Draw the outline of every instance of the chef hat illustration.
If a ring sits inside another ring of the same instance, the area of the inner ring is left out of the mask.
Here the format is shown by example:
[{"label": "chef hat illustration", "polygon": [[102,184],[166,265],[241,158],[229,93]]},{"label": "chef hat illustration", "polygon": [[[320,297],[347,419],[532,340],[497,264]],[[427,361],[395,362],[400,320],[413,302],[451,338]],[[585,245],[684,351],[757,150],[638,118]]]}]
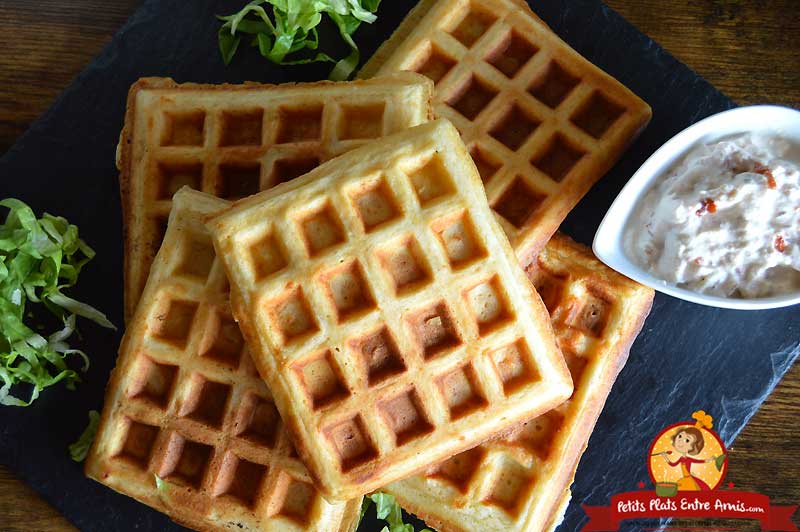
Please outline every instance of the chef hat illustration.
[{"label": "chef hat illustration", "polygon": [[710,430],[713,426],[713,417],[702,410],[698,410],[692,414],[692,418],[696,420],[695,426],[699,429],[704,428]]}]

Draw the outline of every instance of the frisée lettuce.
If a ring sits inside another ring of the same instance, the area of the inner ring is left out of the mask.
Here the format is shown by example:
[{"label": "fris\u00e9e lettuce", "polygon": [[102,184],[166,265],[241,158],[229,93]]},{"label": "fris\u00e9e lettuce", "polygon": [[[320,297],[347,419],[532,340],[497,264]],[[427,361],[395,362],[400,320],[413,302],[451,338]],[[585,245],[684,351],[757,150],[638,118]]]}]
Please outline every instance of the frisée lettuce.
[{"label": "fris\u00e9e lettuce", "polygon": [[[7,217],[0,227],[0,405],[27,406],[34,402],[45,388],[63,381],[70,390],[80,381],[79,371],[85,372],[89,365],[88,356],[82,351],[71,348],[67,341],[76,329],[76,316],[87,318],[104,327],[115,328],[102,312],[64,294],[63,290],[75,285],[82,267],[93,258],[96,253],[78,237],[78,228],[63,218],[45,214],[38,220],[31,208],[19,200],[10,198],[0,201],[0,206],[8,209]],[[31,326],[32,311],[45,308],[61,322],[62,327],[46,336],[35,326]],[[25,384],[30,390],[26,399],[12,393],[12,387]],[[66,364],[70,357],[81,363],[78,371]]]}]

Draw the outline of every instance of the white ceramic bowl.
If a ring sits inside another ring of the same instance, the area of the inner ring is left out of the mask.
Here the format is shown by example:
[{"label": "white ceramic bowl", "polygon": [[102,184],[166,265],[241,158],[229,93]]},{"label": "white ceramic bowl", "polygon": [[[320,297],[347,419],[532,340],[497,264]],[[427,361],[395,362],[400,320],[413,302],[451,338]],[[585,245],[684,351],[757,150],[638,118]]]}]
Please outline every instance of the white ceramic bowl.
[{"label": "white ceramic bowl", "polygon": [[766,298],[752,299],[729,298],[707,295],[678,287],[654,276],[627,255],[623,241],[624,230],[644,196],[675,163],[696,145],[715,141],[731,135],[753,132],[774,132],[800,144],[800,111],[778,106],[752,106],[738,108],[717,114],[700,121],[679,133],[660,148],[639,168],[619,194],[606,214],[598,229],[593,242],[593,249],[598,258],[610,267],[639,282],[669,295],[700,304],[724,308],[747,310],[778,308],[800,303],[800,292]]}]

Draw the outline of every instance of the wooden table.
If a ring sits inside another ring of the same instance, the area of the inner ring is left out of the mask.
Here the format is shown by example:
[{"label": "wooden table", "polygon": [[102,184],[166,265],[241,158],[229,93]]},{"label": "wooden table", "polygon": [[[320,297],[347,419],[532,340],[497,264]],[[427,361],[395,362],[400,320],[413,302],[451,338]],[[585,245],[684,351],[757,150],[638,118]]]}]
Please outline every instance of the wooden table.
[{"label": "wooden table", "polygon": [[[612,7],[740,104],[778,103],[800,108],[800,18],[795,0],[607,0]],[[139,0],[0,0],[0,152],[4,152],[109,39],[139,4]],[[742,490],[755,490],[770,495],[777,504],[800,504],[800,367],[800,363],[792,369],[738,439],[730,453],[731,479]],[[75,529],[34,493],[0,467],[0,530],[11,532],[25,531],[62,532]],[[756,526],[743,525],[746,530],[759,530]]]}]

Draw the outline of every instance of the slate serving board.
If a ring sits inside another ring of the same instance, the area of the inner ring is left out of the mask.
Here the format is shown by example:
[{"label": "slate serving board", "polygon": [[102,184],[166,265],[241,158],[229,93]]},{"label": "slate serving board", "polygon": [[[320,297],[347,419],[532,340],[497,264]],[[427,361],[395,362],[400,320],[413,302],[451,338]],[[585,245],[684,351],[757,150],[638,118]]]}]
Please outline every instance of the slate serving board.
[{"label": "slate serving board", "polygon": [[[261,60],[256,53],[241,53],[230,68],[223,67],[216,48],[217,23],[212,14],[235,12],[243,1],[185,0],[147,0],[113,40],[0,161],[0,197],[14,196],[25,200],[35,208],[61,214],[80,227],[82,236],[98,251],[98,257],[85,271],[77,296],[106,311],[114,323],[122,325],[122,251],[119,195],[114,158],[128,87],[140,76],[170,76],[179,81],[216,82],[264,81],[274,83],[325,78],[328,66],[276,67]],[[560,531],[578,530],[586,520],[578,504],[606,505],[611,494],[634,489],[639,481],[647,481],[646,454],[649,441],[667,424],[688,419],[694,409],[702,408],[714,415],[718,432],[729,445],[800,353],[800,308],[747,313],[706,308],[658,294],[652,312],[609,399],[578,470],[570,507]],[[651,105],[655,116],[650,126],[621,162],[587,195],[561,228],[582,243],[590,243],[599,221],[621,187],[640,164],[669,137],[699,119],[734,106],[729,99],[598,0],[532,0],[533,9],[574,48],[627,85]],[[83,477],[81,465],[71,462],[66,447],[85,427],[87,410],[101,408],[104,385],[113,366],[121,334],[84,324],[82,345],[90,354],[93,365],[76,393],[59,387],[48,390],[30,409],[0,407],[0,461],[41,494],[82,530],[180,530],[167,517]],[[377,23],[360,29],[357,37],[365,59],[386,39],[415,2],[407,0],[385,1]],[[382,527],[369,514],[358,530],[376,532]],[[623,529],[636,529],[640,524],[628,524]]]}]

